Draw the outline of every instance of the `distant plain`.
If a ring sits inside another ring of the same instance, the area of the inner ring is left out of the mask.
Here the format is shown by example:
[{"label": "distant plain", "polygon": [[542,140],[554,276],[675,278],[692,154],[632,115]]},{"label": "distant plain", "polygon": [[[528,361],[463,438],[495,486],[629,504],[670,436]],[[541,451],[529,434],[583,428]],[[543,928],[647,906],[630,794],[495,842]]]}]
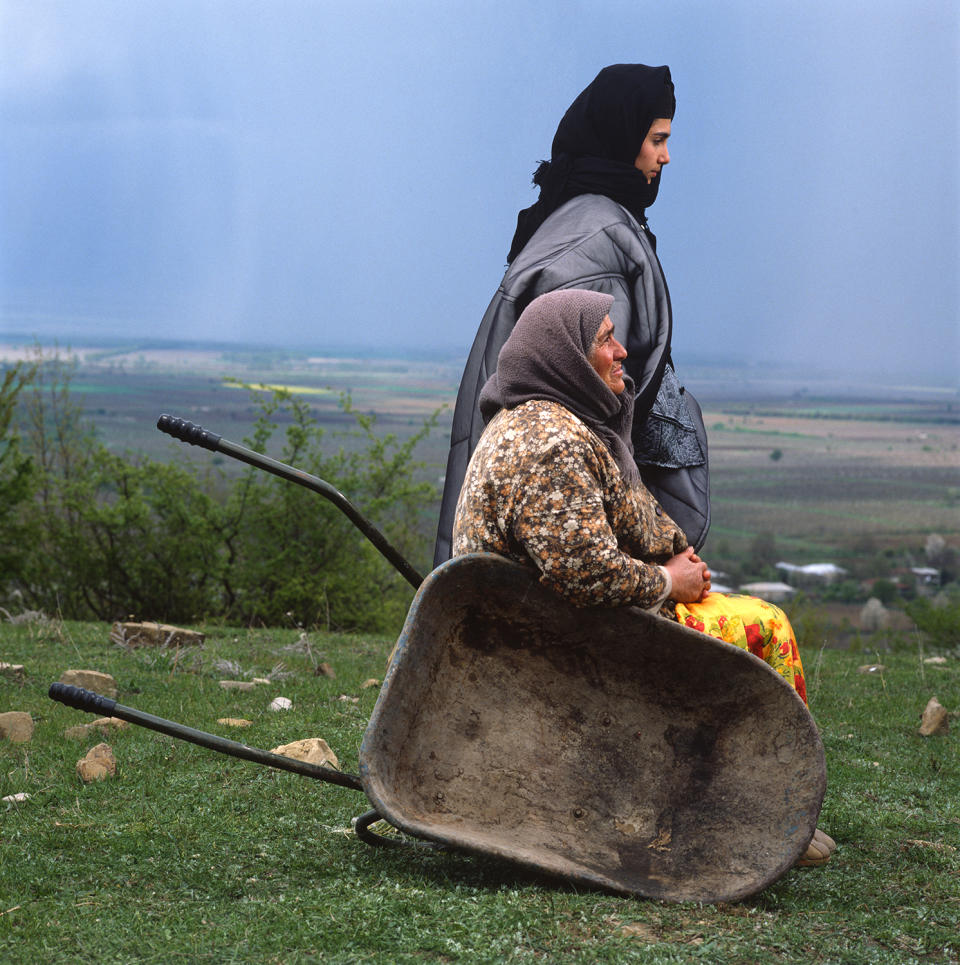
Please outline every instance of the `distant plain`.
[{"label": "distant plain", "polygon": [[[688,386],[701,403],[709,436],[713,516],[705,554],[718,547],[740,553],[759,534],[773,534],[780,554],[796,562],[849,559],[850,553],[922,548],[928,535],[938,533],[952,546],[960,548],[960,395],[955,387],[846,385],[694,368],[686,372]],[[337,403],[348,392],[357,411],[376,414],[378,430],[406,437],[437,412],[437,424],[417,451],[428,480],[441,482],[462,359],[343,358],[221,346],[100,345],[69,348],[77,363],[71,389],[110,449],[137,451],[156,459],[210,460],[210,454],[175,442],[155,429],[157,417],[166,412],[200,424],[238,443],[251,433],[258,408],[248,392],[225,379],[266,386],[285,386],[308,402],[318,422],[328,427],[331,447],[345,443],[338,434],[352,424]],[[0,364],[27,356],[35,346],[0,343]]]}]

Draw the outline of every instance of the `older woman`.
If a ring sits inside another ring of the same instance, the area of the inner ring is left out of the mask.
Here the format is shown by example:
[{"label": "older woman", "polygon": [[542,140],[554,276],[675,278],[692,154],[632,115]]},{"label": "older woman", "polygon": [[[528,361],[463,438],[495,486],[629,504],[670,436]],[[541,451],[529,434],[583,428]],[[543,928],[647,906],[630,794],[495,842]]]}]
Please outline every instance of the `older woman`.
[{"label": "older woman", "polygon": [[[637,606],[652,610],[754,653],[790,682],[806,703],[805,681],[794,634],[784,612],[757,598],[710,593],[710,573],[683,533],[642,483],[633,457],[631,430],[634,402],[632,379],[623,370],[627,354],[616,338],[610,315],[612,295],[569,288],[543,295],[528,304],[499,354],[497,369],[480,393],[480,410],[487,425],[471,458],[456,509],[453,537],[454,555],[487,550],[538,568],[543,583],[578,606]],[[819,831],[801,863],[818,864],[828,860],[834,843]]]},{"label": "older woman", "polygon": [[669,68],[621,63],[604,68],[570,105],[556,131],[549,160],[541,163],[533,178],[540,191],[538,202],[519,213],[507,271],[481,323],[465,368],[455,410],[434,563],[438,564],[449,556],[454,512],[468,460],[483,428],[477,397],[496,367],[498,354],[523,308],[537,295],[563,288],[589,289],[614,296],[609,312],[616,338],[631,353],[626,363],[635,396],[634,456],[646,483],[684,531],[690,545],[702,546],[710,518],[706,435],[698,406],[679,384],[670,357],[672,322],[669,294],[645,214],[657,197],[664,167],[671,161],[667,146],[676,104]]}]

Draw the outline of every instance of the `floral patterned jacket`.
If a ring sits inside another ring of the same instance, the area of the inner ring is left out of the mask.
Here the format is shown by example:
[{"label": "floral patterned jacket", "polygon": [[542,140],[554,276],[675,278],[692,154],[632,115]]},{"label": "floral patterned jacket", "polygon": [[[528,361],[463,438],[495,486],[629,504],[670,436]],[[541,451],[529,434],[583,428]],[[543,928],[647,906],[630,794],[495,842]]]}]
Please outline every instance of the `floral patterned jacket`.
[{"label": "floral patterned jacket", "polygon": [[540,581],[579,606],[632,605],[649,608],[659,605],[670,591],[669,578],[662,564],[688,546],[687,538],[641,483],[630,488],[602,440],[566,408],[549,401],[530,401],[511,410],[501,410],[488,424],[470,461],[456,510],[453,534],[453,555],[487,550],[539,568]]}]

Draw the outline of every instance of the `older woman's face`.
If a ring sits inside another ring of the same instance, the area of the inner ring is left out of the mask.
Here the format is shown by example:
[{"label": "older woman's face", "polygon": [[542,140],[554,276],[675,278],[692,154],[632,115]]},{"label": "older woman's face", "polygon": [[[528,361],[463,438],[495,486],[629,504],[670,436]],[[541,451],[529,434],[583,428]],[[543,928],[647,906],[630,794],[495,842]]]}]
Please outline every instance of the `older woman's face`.
[{"label": "older woman's face", "polygon": [[623,377],[622,361],[627,357],[627,352],[614,336],[614,327],[608,315],[603,320],[592,345],[588,358],[589,362],[607,386],[616,394],[621,394],[625,388]]},{"label": "older woman's face", "polygon": [[669,163],[670,159],[667,144],[671,131],[671,119],[654,119],[634,163],[635,168],[645,176],[648,184],[658,175],[663,166]]}]

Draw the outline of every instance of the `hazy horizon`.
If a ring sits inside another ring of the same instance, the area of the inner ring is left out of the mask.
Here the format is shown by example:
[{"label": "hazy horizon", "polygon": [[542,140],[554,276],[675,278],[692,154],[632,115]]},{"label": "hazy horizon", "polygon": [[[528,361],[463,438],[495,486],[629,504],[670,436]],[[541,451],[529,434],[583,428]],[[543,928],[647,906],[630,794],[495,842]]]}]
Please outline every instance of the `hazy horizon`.
[{"label": "hazy horizon", "polygon": [[493,0],[481,5],[452,0],[360,0],[349,8],[324,0],[265,5],[249,0],[162,0],[149,6],[98,0],[0,1],[0,340],[16,335],[69,342],[84,338],[171,339],[383,356],[407,352],[462,359],[500,279],[518,210],[536,200],[529,179],[567,105],[605,63],[669,63],[679,98],[669,164],[651,219],[675,308],[674,357],[680,370],[714,361],[733,368],[823,372],[863,379],[960,385],[960,187],[958,89],[960,6],[953,0],[790,0],[765,6],[750,0],[684,1],[653,7],[624,0]]},{"label": "hazy horizon", "polygon": [[[187,370],[201,356],[207,357],[205,364],[229,370],[231,364],[242,365],[247,372],[260,358],[265,373],[284,367],[295,369],[328,361],[369,361],[372,367],[391,363],[430,364],[449,368],[452,378],[449,402],[453,403],[466,351],[418,347],[404,349],[382,347],[358,354],[351,345],[335,346],[279,345],[262,343],[79,334],[73,340],[56,335],[47,338],[12,333],[0,339],[0,366],[32,358],[37,344],[44,351],[76,356],[82,362],[104,367],[117,364],[161,368],[171,365]],[[775,363],[745,360],[733,365],[721,359],[691,356],[684,359],[683,380],[688,389],[705,398],[750,397],[760,399],[810,396],[814,398],[843,397],[897,401],[944,402],[948,404],[960,396],[960,387],[953,381],[934,378],[928,370],[903,374],[897,379],[815,366],[791,365],[788,360]]]}]

